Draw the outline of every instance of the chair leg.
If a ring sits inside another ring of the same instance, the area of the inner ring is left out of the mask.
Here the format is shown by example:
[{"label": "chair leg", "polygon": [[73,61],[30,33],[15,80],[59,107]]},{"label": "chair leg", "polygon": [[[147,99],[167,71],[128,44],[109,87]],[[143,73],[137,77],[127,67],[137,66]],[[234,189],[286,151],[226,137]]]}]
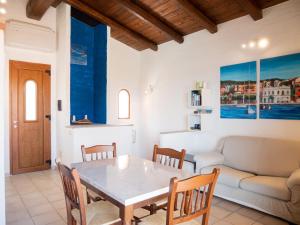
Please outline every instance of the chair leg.
[{"label": "chair leg", "polygon": [[156,214],[157,212],[157,208],[156,204],[151,204],[150,207],[150,215]]},{"label": "chair leg", "polygon": [[90,204],[91,202],[91,197],[89,195],[87,190],[86,190],[87,204]]},{"label": "chair leg", "polygon": [[208,220],[209,218],[208,213],[205,213],[202,218],[202,225],[208,225]]}]

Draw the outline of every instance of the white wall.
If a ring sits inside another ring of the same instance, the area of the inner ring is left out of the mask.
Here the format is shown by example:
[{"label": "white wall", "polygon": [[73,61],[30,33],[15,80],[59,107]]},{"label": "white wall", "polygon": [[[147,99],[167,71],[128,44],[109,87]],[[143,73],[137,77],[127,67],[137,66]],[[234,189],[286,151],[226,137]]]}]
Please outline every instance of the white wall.
[{"label": "white wall", "polygon": [[[148,50],[142,53],[142,78],[141,88],[145,91],[148,85],[154,85],[154,90],[152,94],[144,95],[141,102],[142,106],[143,147],[146,155],[150,155],[154,143],[159,143],[159,133],[163,131],[186,129],[187,101],[187,94],[189,89],[194,88],[196,80],[205,80],[212,91],[212,106],[214,110],[211,119],[210,132],[217,136],[223,136],[231,134],[262,136],[300,140],[300,121],[270,120],[232,120],[220,119],[220,96],[219,92],[220,78],[219,70],[220,66],[233,64],[293,53],[300,52],[300,0],[292,0],[271,8],[264,10],[264,19],[254,22],[249,15],[220,25],[217,34],[211,34],[205,30],[187,36],[181,45],[175,42],[170,42],[159,46],[158,53]],[[262,37],[270,38],[271,46],[264,50],[241,50],[241,44]]]},{"label": "white wall", "polygon": [[[5,119],[4,114],[4,107],[0,107],[0,225],[4,225],[5,223],[5,187],[4,182],[5,184],[4,173],[4,168],[5,170],[4,163],[4,146],[5,148],[4,141],[4,123]],[[4,33],[2,29],[0,29],[0,90],[4,90],[4,78],[5,74],[4,69],[4,64],[5,60],[4,55]],[[5,99],[2,91],[0,95],[0,106],[3,106],[5,103]],[[1,24],[1,19],[0,22]]]},{"label": "white wall", "polygon": [[[70,124],[70,6],[63,3],[57,7],[56,21],[57,23],[57,58],[56,56],[57,64],[57,87],[56,92],[57,96],[57,100],[62,100],[62,111],[57,111],[57,154],[59,158],[62,158],[62,153],[64,149],[68,149],[72,147],[71,140],[67,139],[68,135],[67,133],[66,126]],[[56,111],[56,106],[54,106]]]},{"label": "white wall", "polygon": [[[141,100],[140,89],[141,75],[140,77],[141,54],[137,51],[112,38],[109,38],[108,43],[108,70],[107,93],[107,122],[110,124],[133,124],[134,133],[136,133],[133,138],[136,139],[136,142],[131,150],[134,154],[141,155],[140,148],[139,149],[140,142],[140,138],[141,128],[139,127],[141,116],[141,111],[140,104]],[[130,119],[118,119],[118,94],[121,89],[127,89],[129,92],[131,97],[130,102],[131,107],[130,110]]]},{"label": "white wall", "polygon": [[[10,172],[9,139],[9,86],[9,60],[14,60],[31,62],[38,63],[50,64],[52,73],[51,78],[51,102],[52,106],[56,106],[55,105],[56,94],[55,96],[56,84],[55,80],[56,78],[56,52],[44,52],[11,47],[6,46],[5,49],[6,56],[5,71],[6,69],[5,75],[6,74],[4,82],[5,82],[4,95],[6,100],[5,109],[6,120],[5,129],[5,172],[8,173]],[[7,11],[6,20],[17,20],[35,24],[45,26],[50,28],[54,31],[56,31],[56,10],[52,8],[46,12],[45,16],[39,21],[33,20],[26,17],[26,6],[27,0],[10,0],[7,4]],[[56,132],[55,125],[56,121],[55,108],[53,107],[51,112],[52,116],[52,125],[51,130],[52,134],[51,138],[52,154],[52,158],[56,158]],[[30,38],[35,39],[40,38],[36,36],[33,36]]]}]

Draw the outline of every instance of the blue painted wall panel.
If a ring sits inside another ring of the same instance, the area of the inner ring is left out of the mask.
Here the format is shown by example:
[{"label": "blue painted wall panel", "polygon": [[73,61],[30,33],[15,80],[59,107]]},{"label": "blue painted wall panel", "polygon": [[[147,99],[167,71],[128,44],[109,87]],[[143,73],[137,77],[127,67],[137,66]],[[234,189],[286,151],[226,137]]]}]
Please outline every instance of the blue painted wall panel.
[{"label": "blue painted wall panel", "polygon": [[107,40],[106,26],[100,25],[92,27],[72,17],[71,24],[71,100],[71,116],[75,115],[77,120],[83,119],[86,114],[90,120],[95,123],[106,123],[106,72],[107,50],[106,44]]},{"label": "blue painted wall panel", "polygon": [[107,27],[104,25],[97,25],[95,28],[95,38],[94,55],[95,53],[94,62],[94,69],[96,74],[94,81],[94,90],[95,96],[99,96],[98,98],[94,98],[94,110],[95,114],[94,117],[96,123],[106,123],[106,109],[107,101],[106,103],[107,83],[107,75],[106,77],[107,71]]}]

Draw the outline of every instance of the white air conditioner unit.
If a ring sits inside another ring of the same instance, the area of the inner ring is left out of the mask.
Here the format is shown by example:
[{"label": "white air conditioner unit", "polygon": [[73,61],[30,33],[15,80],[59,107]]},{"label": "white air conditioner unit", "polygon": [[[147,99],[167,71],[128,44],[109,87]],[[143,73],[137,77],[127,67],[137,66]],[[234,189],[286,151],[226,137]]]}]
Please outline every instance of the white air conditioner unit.
[{"label": "white air conditioner unit", "polygon": [[6,22],[5,37],[5,42],[6,46],[30,49],[35,50],[41,51],[52,52],[56,50],[56,34],[54,31],[47,27],[42,26],[14,20],[10,20]]}]

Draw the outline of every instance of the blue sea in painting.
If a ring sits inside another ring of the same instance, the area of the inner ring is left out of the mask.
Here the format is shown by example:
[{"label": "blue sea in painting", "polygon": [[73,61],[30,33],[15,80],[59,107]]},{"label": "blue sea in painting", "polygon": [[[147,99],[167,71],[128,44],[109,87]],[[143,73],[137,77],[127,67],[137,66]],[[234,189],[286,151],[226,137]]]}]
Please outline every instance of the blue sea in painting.
[{"label": "blue sea in painting", "polygon": [[260,109],[260,118],[263,119],[277,119],[296,120],[300,120],[300,104],[274,104],[270,105],[271,109]]},{"label": "blue sea in painting", "polygon": [[221,105],[221,118],[234,119],[256,119],[257,117],[257,107],[254,105],[249,106],[245,105]]}]

